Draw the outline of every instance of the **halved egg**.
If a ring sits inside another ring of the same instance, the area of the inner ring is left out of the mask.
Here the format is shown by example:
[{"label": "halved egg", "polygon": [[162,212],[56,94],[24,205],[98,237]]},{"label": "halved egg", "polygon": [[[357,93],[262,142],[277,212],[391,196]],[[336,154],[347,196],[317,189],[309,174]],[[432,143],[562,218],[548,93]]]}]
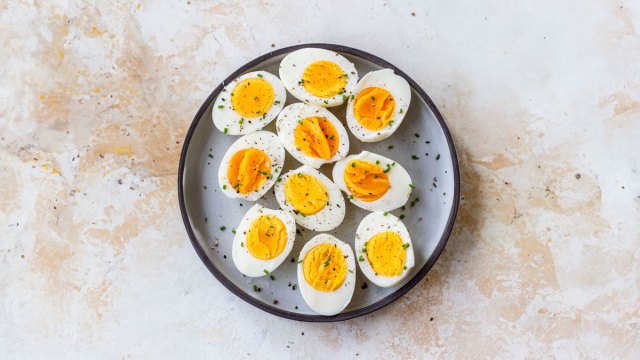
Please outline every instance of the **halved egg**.
[{"label": "halved egg", "polygon": [[414,186],[408,173],[402,166],[391,159],[368,151],[364,151],[359,154],[348,156],[335,164],[332,174],[333,180],[337,187],[346,193],[352,204],[369,211],[390,211],[404,205],[409,198]]},{"label": "halved egg", "polygon": [[295,103],[284,108],[277,118],[276,125],[278,136],[288,152],[301,163],[317,168],[326,163],[334,162],[347,156],[349,148],[349,141],[347,132],[341,122],[328,110],[319,106],[300,103]]},{"label": "halved egg", "polygon": [[226,134],[235,135],[243,135],[261,129],[273,120],[283,108],[287,97],[286,90],[278,77],[266,71],[254,71],[239,76],[224,87],[214,102],[212,110],[212,118],[216,128]]},{"label": "halved egg", "polygon": [[411,100],[411,90],[407,81],[400,76],[394,74],[392,69],[383,69],[367,73],[360,81],[354,89],[354,95],[349,98],[346,113],[347,124],[354,136],[364,142],[376,142],[387,138],[395,132],[403,121]]},{"label": "halved egg", "polygon": [[295,97],[303,102],[325,107],[341,106],[351,94],[358,81],[358,75],[354,64],[341,55],[330,50],[315,48],[304,48],[288,54],[280,63],[279,74],[286,89]]},{"label": "halved egg", "polygon": [[277,201],[282,209],[292,212],[297,224],[314,231],[327,231],[336,228],[343,221],[345,214],[345,206],[344,199],[340,191],[332,181],[320,172],[308,166],[304,165],[299,168],[290,171],[278,178],[275,188],[275,194]]},{"label": "halved egg", "polygon": [[295,221],[292,215],[286,211],[269,209],[259,204],[255,204],[245,214],[237,228],[232,247],[232,257],[235,265],[240,272],[246,276],[255,277],[267,275],[276,269],[288,256],[293,246],[296,234],[296,228]]},{"label": "halved egg", "polygon": [[328,234],[318,234],[306,243],[300,253],[297,270],[298,283],[303,298],[310,308],[321,315],[334,315],[344,310],[351,300],[354,290],[356,277],[355,272],[355,262],[353,252],[349,245]]},{"label": "halved egg", "polygon": [[405,225],[396,217],[390,213],[374,212],[363,218],[356,231],[355,246],[359,265],[364,275],[375,284],[381,287],[389,287],[397,284],[406,277],[414,265],[414,254],[411,239]]},{"label": "halved egg", "polygon": [[231,145],[223,157],[218,174],[219,185],[225,195],[232,198],[240,198],[251,201],[257,200],[261,197],[272,187],[280,173],[285,159],[285,152],[284,148],[275,134],[267,131],[257,131],[239,138]]}]

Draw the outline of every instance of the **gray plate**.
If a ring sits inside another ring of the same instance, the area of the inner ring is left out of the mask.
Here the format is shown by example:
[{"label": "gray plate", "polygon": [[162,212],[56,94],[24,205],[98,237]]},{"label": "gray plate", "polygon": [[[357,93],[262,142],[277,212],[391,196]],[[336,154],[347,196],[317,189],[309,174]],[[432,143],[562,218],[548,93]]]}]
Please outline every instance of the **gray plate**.
[{"label": "gray plate", "polygon": [[[392,211],[397,216],[405,214],[404,222],[412,238],[415,255],[415,267],[406,279],[394,287],[380,288],[370,283],[358,269],[356,288],[351,302],[342,313],[328,317],[315,314],[305,303],[297,286],[296,263],[288,259],[272,273],[276,279],[244,277],[235,267],[231,258],[232,230],[238,225],[245,212],[252,206],[252,202],[228,198],[222,194],[217,183],[217,174],[221,159],[228,148],[238,137],[225,135],[214,128],[211,118],[211,107],[223,85],[218,86],[206,100],[195,117],[187,134],[181,154],[178,183],[180,208],[188,234],[199,256],[216,278],[231,291],[249,303],[271,313],[287,318],[306,321],[332,321],[349,319],[377,310],[400,297],[419,282],[433,265],[442,251],[451,232],[459,202],[459,171],[453,142],[442,117],[425,92],[410,78],[396,67],[381,59],[356,49],[326,44],[306,44],[278,50],[260,57],[246,64],[228,77],[224,84],[247,71],[264,70],[277,75],[280,60],[289,53],[303,47],[319,47],[339,52],[355,64],[360,78],[370,71],[389,67],[408,81],[412,88],[411,104],[402,125],[390,138],[376,143],[361,143],[350,134],[350,155],[366,150],[391,158],[400,164],[409,172],[416,187],[404,210]],[[329,233],[353,246],[356,228],[367,212],[347,202],[346,215],[343,224]],[[291,257],[296,259],[304,244],[317,233],[298,226],[301,234],[296,237]],[[279,209],[272,189],[258,202],[270,208]],[[302,165],[288,154],[282,173]],[[346,104],[330,110],[347,126],[344,115]],[[330,178],[333,164],[323,165],[320,171]],[[275,120],[264,129],[275,133]],[[260,292],[253,291],[253,284],[261,288]],[[297,101],[289,95],[286,103]],[[412,159],[412,155],[419,156],[417,160]]]}]

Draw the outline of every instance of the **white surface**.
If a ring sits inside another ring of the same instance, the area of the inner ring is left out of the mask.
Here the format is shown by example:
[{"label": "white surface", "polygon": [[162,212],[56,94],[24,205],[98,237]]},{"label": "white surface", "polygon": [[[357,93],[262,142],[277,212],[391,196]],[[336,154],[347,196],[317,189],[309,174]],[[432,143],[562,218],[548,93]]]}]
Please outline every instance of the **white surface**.
[{"label": "white surface", "polygon": [[[353,2],[335,1],[307,2],[214,3],[157,1],[96,5],[6,2],[0,5],[0,42],[3,48],[0,69],[0,229],[0,358],[328,358],[446,357],[531,357],[634,358],[640,347],[640,183],[638,179],[640,122],[640,3],[629,1],[540,1],[520,2],[460,1]],[[195,110],[214,86],[236,67],[273,48],[309,42],[338,43],[381,55],[415,78],[430,94],[451,127],[460,154],[464,195],[456,229],[445,253],[428,277],[403,299],[370,316],[338,324],[306,324],[275,318],[241,301],[212,279],[187,241],[176,202],[176,164],[183,136]]]}]

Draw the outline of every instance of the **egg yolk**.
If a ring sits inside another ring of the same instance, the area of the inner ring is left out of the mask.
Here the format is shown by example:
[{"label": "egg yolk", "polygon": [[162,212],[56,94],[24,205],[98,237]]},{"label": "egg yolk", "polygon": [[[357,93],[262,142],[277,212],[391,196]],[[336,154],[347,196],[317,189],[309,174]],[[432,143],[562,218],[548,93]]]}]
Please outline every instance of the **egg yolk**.
[{"label": "egg yolk", "polygon": [[344,180],[349,191],[354,197],[362,201],[369,202],[374,201],[384,196],[390,187],[388,176],[380,165],[370,162],[362,160],[349,161],[345,169],[344,176]]},{"label": "egg yolk", "polygon": [[309,250],[304,259],[303,264],[303,271],[305,280],[315,289],[326,292],[332,292],[341,286],[346,276],[347,268],[347,263],[342,251],[334,244],[323,243]]},{"label": "egg yolk", "polygon": [[230,183],[235,191],[242,194],[246,194],[256,190],[262,187],[268,177],[270,177],[271,165],[270,159],[267,154],[260,150],[255,148],[248,148],[239,151],[234,154],[230,160],[227,174]]},{"label": "egg yolk", "polygon": [[275,95],[272,85],[266,80],[259,78],[248,78],[236,85],[231,94],[231,101],[234,111],[244,117],[253,118],[264,114],[270,109],[274,102]]},{"label": "egg yolk", "polygon": [[287,243],[287,233],[285,225],[278,217],[274,216],[262,215],[252,222],[246,235],[246,245],[249,252],[255,257],[259,259],[266,260],[273,259],[282,253]]},{"label": "egg yolk", "polygon": [[306,91],[315,96],[322,98],[329,98],[337,95],[343,93],[347,82],[347,77],[343,70],[336,64],[330,61],[323,60],[312,63],[305,68],[302,78],[303,85]]},{"label": "egg yolk", "polygon": [[396,232],[392,232],[388,231],[379,233],[375,235],[365,243],[364,248],[369,262],[375,273],[382,276],[388,277],[400,275],[403,270],[406,258],[406,249],[403,245],[401,236]]},{"label": "egg yolk", "polygon": [[298,173],[290,176],[286,179],[284,190],[287,201],[293,206],[295,210],[304,215],[311,215],[315,214],[324,208],[328,202],[328,193],[326,187],[314,176],[304,173]]},{"label": "egg yolk", "polygon": [[296,147],[300,149],[305,155],[315,158],[319,158],[327,160],[331,159],[337,151],[340,138],[336,129],[330,121],[323,117],[310,117],[300,121],[294,131],[294,139]]},{"label": "egg yolk", "polygon": [[395,103],[392,95],[386,89],[378,87],[370,87],[364,89],[357,94],[353,106],[354,115],[357,121],[365,128],[372,131],[377,131],[391,125],[395,108]]}]

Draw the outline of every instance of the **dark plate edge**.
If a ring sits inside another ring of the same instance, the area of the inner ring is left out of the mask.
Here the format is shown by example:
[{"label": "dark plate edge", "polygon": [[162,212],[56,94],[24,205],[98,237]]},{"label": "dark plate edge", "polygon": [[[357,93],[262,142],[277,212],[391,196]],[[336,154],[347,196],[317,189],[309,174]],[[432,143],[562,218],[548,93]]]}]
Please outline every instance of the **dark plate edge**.
[{"label": "dark plate edge", "polygon": [[[460,176],[456,149],[448,128],[440,112],[427,94],[416,82],[400,69],[386,61],[372,54],[354,48],[333,44],[312,43],[298,45],[282,48],[265,54],[243,65],[235,71],[213,90],[196,114],[187,132],[181,151],[178,172],[178,195],[180,211],[188,236],[198,255],[205,265],[218,281],[224,285],[227,289],[248,303],[271,314],[293,320],[311,322],[327,322],[342,321],[365,315],[375,311],[393,302],[405,294],[424,278],[442,253],[451,234],[458,210],[460,197]],[[357,56],[383,67],[393,69],[395,73],[406,79],[410,85],[422,98],[433,113],[440,124],[445,135],[453,163],[454,188],[453,203],[444,231],[432,254],[425,264],[413,278],[403,286],[391,294],[379,301],[357,310],[330,316],[298,314],[270,306],[248,295],[220,273],[213,263],[208,258],[205,251],[196,238],[188,217],[184,199],[183,180],[187,152],[192,137],[199,122],[206,110],[225,84],[260,63],[272,57],[307,47],[321,48]]]}]

